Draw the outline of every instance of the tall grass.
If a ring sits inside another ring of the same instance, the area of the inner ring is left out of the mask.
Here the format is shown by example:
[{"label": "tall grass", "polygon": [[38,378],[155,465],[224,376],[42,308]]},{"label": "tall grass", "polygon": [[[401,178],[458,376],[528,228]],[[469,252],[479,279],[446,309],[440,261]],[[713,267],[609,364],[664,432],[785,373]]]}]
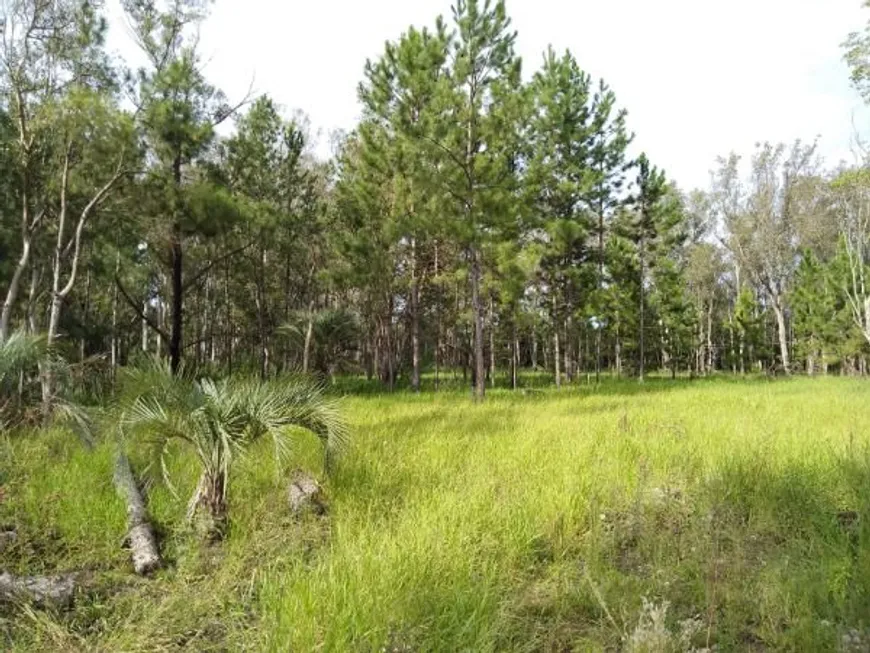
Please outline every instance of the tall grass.
[{"label": "tall grass", "polygon": [[[2,444],[0,523],[27,524],[17,545],[0,553],[0,567],[32,570],[95,567],[108,578],[70,614],[25,613],[0,607],[0,631],[10,648],[60,647],[110,650],[439,651],[700,650],[838,650],[870,641],[870,409],[864,382],[844,379],[778,381],[718,379],[693,383],[658,380],[522,394],[495,390],[483,406],[470,405],[464,393],[369,395],[344,400],[354,441],[333,477],[324,481],[330,501],[328,517],[293,519],[286,510],[284,486],[266,448],[247,457],[231,500],[236,507],[228,540],[219,547],[203,547],[178,526],[185,505],[156,484],[149,493],[171,565],[153,581],[130,581],[118,543],[123,535],[123,511],[111,494],[108,451],[85,454],[60,432],[8,439]],[[314,443],[303,443],[296,463],[318,471],[320,463]],[[178,471],[192,489],[195,467],[182,458]],[[45,542],[61,542],[42,558]]]}]

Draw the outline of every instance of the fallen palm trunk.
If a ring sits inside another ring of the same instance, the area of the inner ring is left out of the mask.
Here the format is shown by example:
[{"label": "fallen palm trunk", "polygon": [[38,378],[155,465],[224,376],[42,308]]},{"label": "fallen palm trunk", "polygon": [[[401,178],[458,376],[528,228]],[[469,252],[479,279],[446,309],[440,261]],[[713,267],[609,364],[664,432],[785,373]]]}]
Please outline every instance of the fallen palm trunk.
[{"label": "fallen palm trunk", "polygon": [[0,552],[4,551],[7,547],[12,545],[16,542],[18,537],[17,532],[14,528],[7,528],[3,529],[0,529]]},{"label": "fallen palm trunk", "polygon": [[319,515],[325,513],[326,508],[321,487],[314,477],[298,469],[293,475],[288,490],[288,501],[290,509],[293,514],[301,514],[307,510]]},{"label": "fallen palm trunk", "polygon": [[135,572],[140,575],[145,575],[158,568],[161,563],[154,533],[148,517],[144,500],[133,475],[128,459],[123,453],[119,453],[115,462],[114,481],[117,492],[125,502],[127,507],[128,529],[126,540],[131,550],[133,564]]},{"label": "fallen palm trunk", "polygon": [[24,601],[42,606],[69,606],[72,602],[76,587],[76,575],[72,574],[49,576],[17,577],[7,573],[0,573],[0,602]]}]

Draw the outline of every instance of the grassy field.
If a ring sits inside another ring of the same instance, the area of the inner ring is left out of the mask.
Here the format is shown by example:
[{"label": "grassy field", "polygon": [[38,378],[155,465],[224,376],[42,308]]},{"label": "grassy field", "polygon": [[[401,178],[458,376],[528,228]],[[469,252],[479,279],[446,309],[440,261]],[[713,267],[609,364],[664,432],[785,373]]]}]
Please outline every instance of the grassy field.
[{"label": "grassy field", "polygon": [[[745,380],[719,378],[694,382],[653,381],[524,393],[494,391],[484,406],[471,405],[465,393],[370,395],[345,399],[354,442],[333,476],[324,480],[330,503],[327,517],[291,518],[286,507],[286,483],[264,448],[244,460],[232,479],[230,533],[223,545],[203,546],[180,525],[196,472],[189,460],[178,460],[179,500],[160,484],[150,488],[151,510],[160,528],[168,567],[150,580],[133,577],[123,548],[124,512],[111,487],[111,446],[87,453],[70,434],[59,431],[0,439],[0,525],[16,525],[19,539],[0,553],[0,568],[23,574],[84,569],[89,583],[72,610],[63,612],[0,606],[0,649],[58,651],[254,650],[279,651],[504,651],[867,650],[870,645],[870,404],[866,382],[845,379]],[[297,464],[320,471],[316,448],[301,440]]]}]

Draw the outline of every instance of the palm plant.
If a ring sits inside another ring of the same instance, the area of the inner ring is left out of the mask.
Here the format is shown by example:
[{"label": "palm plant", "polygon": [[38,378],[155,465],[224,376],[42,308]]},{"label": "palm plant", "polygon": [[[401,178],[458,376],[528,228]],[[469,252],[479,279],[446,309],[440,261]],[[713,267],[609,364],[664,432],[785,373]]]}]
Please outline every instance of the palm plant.
[{"label": "palm plant", "polygon": [[172,488],[166,459],[172,443],[180,442],[194,453],[201,467],[199,482],[189,504],[188,520],[198,517],[206,535],[219,538],[223,533],[228,519],[228,490],[232,464],[255,442],[265,437],[272,440],[276,461],[283,462],[290,455],[293,432],[300,428],[314,433],[324,446],[326,469],[346,444],[347,432],[335,402],[325,397],[320,387],[300,379],[290,379],[265,382],[253,379],[198,379],[184,370],[174,377],[165,363],[156,363],[145,369],[132,373],[129,378],[126,405],[121,421],[123,430],[147,434],[155,446],[164,478]]},{"label": "palm plant", "polygon": [[0,387],[6,388],[10,384],[17,384],[19,373],[35,367],[46,358],[48,352],[46,338],[41,335],[31,335],[21,331],[15,331],[4,341],[0,342]]},{"label": "palm plant", "polygon": [[301,352],[304,359],[311,357],[314,369],[333,379],[336,373],[349,364],[355,352],[360,333],[359,320],[355,314],[345,309],[325,309],[311,313],[302,310],[295,313],[287,323],[278,328],[278,332],[287,337],[290,343]]},{"label": "palm plant", "polygon": [[[53,392],[45,396],[39,390],[46,373],[52,374],[55,379],[67,377],[71,366],[47,344],[47,338],[42,334],[30,334],[20,330],[13,333],[4,341],[0,343],[0,430],[28,421],[28,413],[45,419],[50,418],[68,422],[87,446],[92,446],[93,442],[89,416],[81,407],[60,394],[61,385],[57,384]],[[34,410],[41,403],[41,411]]]}]

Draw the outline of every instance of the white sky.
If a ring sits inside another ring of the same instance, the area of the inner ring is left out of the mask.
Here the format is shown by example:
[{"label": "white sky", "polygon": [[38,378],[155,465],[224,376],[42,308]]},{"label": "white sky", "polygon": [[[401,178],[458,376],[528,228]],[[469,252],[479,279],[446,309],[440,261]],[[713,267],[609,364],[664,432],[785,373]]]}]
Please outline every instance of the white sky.
[{"label": "white sky", "polygon": [[[569,47],[585,70],[611,84],[621,105],[627,108],[638,151],[642,149],[683,188],[706,187],[716,157],[732,150],[748,155],[756,142],[820,138],[820,151],[829,165],[854,160],[851,150],[853,129],[868,133],[870,115],[850,86],[840,47],[849,32],[860,29],[870,16],[856,0],[507,0],[527,78],[538,67],[548,43],[560,51]],[[360,112],[355,95],[366,58],[378,57],[386,40],[394,40],[410,25],[431,25],[440,13],[449,18],[451,0],[218,0],[201,31],[201,48],[210,81],[224,90],[231,99],[244,96],[253,78],[257,92],[267,92],[289,112],[299,108],[310,117],[312,128],[320,132],[318,152],[328,155],[330,131],[353,128]],[[110,48],[129,53],[123,26],[113,20]]]}]

